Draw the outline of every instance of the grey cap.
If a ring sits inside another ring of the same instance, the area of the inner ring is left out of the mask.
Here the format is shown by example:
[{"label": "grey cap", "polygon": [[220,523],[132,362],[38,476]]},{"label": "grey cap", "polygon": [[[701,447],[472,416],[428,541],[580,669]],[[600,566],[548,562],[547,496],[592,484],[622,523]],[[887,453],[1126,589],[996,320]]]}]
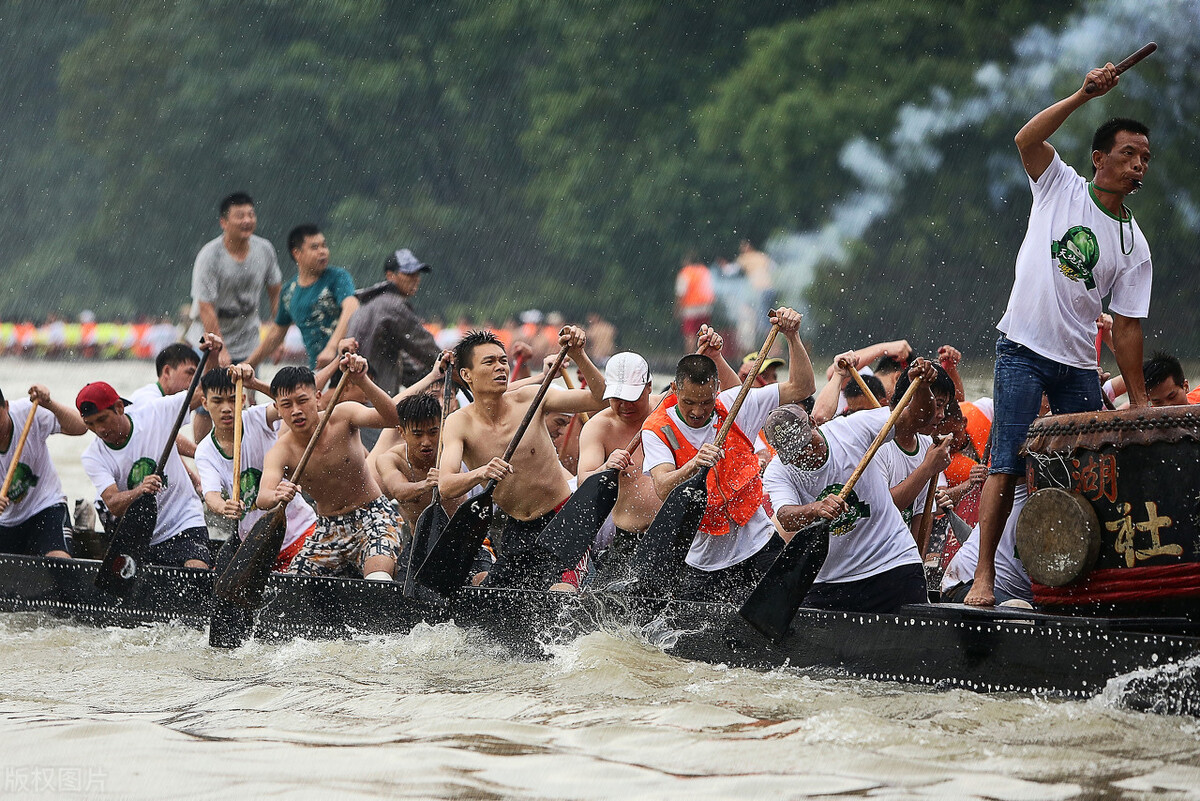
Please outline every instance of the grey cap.
[{"label": "grey cap", "polygon": [[787,463],[794,463],[801,453],[808,445],[811,439],[812,426],[809,416],[802,406],[792,403],[778,407],[769,414],[763,426],[763,432],[767,441],[776,451],[780,459]]},{"label": "grey cap", "polygon": [[385,272],[392,272],[397,271],[403,274],[413,274],[419,272],[427,272],[431,270],[430,265],[424,263],[417,259],[410,249],[399,249],[387,257],[384,264]]}]

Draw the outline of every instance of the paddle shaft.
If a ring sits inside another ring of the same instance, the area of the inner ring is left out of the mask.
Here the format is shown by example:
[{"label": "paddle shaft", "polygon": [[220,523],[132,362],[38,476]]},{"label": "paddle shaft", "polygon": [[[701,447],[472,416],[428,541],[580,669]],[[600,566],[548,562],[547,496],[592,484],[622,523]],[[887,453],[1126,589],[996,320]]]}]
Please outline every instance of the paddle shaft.
[{"label": "paddle shaft", "polygon": [[924,379],[919,377],[913,381],[890,415],[884,426],[877,435],[861,461],[838,495],[843,501],[847,498],[855,485],[879,449],[884,443],[887,436],[895,425],[899,417],[910,402],[917,389],[924,383]]},{"label": "paddle shaft", "polygon": [[156,474],[162,477],[165,470],[166,462],[175,446],[177,437],[189,408],[193,397],[199,384],[204,369],[211,352],[206,350],[201,353],[200,361],[185,394],[170,436],[167,440],[156,466]]},{"label": "paddle shaft", "polygon": [[[1135,65],[1148,56],[1157,50],[1157,43],[1151,42],[1139,49],[1115,66],[1114,71],[1118,76]],[[1085,88],[1085,93],[1090,94],[1094,93],[1098,86],[1093,82],[1089,81]]]},{"label": "paddle shaft", "polygon": [[924,552],[928,546],[933,524],[933,509],[938,479],[938,474],[935,474],[929,483],[923,510],[922,521],[919,536],[919,547],[922,552],[922,558],[924,558]]},{"label": "paddle shaft", "polygon": [[0,497],[7,499],[9,490],[14,477],[17,466],[37,411],[41,401],[34,399],[28,416],[23,426],[19,439],[13,452],[12,460],[7,470],[3,485],[0,489]]},{"label": "paddle shaft", "polygon": [[727,417],[713,442],[719,449],[723,444],[735,421],[737,415],[754,382],[757,378],[764,362],[768,358],[769,352],[779,331],[778,325],[773,325],[765,341],[751,370],[743,383],[740,391],[730,408]]},{"label": "paddle shaft", "polygon": [[863,394],[868,400],[874,410],[882,407],[875,395],[868,387],[862,376],[855,367],[850,366],[850,373],[853,378],[861,390]]},{"label": "paddle shaft", "polygon": [[240,376],[235,382],[235,399],[233,445],[233,467],[232,498],[235,504],[240,502],[240,484],[241,446],[243,431],[242,410],[244,402],[244,385],[243,380]]},{"label": "paddle shaft", "polygon": [[[441,407],[438,448],[435,464],[440,476],[442,455],[445,441],[444,432],[449,406],[454,394],[454,383],[449,369],[450,365],[446,365],[443,377],[443,389],[441,401]],[[440,503],[440,491],[435,484],[432,495],[432,504]]]}]

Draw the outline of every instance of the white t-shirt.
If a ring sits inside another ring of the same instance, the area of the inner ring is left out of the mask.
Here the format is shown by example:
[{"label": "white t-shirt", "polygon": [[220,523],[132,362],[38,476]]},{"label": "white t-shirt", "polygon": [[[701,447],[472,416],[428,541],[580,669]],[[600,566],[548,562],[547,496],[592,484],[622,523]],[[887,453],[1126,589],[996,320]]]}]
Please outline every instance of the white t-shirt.
[{"label": "white t-shirt", "polygon": [[[36,514],[65,500],[60,481],[49,455],[46,441],[49,436],[61,432],[60,424],[54,414],[43,407],[39,407],[20,457],[8,495],[10,504],[0,516],[0,526],[17,526]],[[9,414],[14,427],[8,449],[0,453],[0,481],[7,475],[20,435],[32,408],[31,400],[23,399],[9,402]]]},{"label": "white t-shirt", "polygon": [[[267,422],[269,405],[249,407],[242,412],[243,425],[241,462],[240,497],[247,510],[239,522],[239,535],[244,538],[260,518],[269,512],[255,508],[266,453],[277,440],[280,423],[277,419],[273,426]],[[226,455],[218,445],[214,431],[197,445],[195,460],[201,481],[202,492],[220,492],[223,498],[230,498],[232,493],[233,461],[232,454]],[[289,547],[316,523],[316,514],[298,493],[286,509],[287,526],[282,549]]]},{"label": "white t-shirt", "polygon": [[[815,581],[821,583],[842,583],[864,579],[906,564],[920,565],[921,561],[915,541],[891,498],[887,471],[876,455],[864,471],[847,500],[852,512],[832,522],[828,556]],[[890,409],[882,408],[834,418],[818,428],[828,447],[828,456],[821,466],[811,470],[803,470],[776,459],[768,466],[764,476],[764,485],[777,512],[785,506],[802,506],[839,491],[852,474],[890,415]]]},{"label": "white t-shirt", "polygon": [[[1030,580],[1021,562],[1016,556],[1016,529],[1018,517],[1028,497],[1027,485],[1022,481],[1015,487],[1013,508],[998,544],[995,560],[995,588],[1012,596],[1031,602],[1033,598]],[[978,560],[979,542],[979,526],[975,525],[967,539],[953,557],[944,574],[941,586],[942,592],[973,579]]]},{"label": "white t-shirt", "polygon": [[992,398],[988,397],[981,397],[971,402],[990,422],[994,420],[994,402]]},{"label": "white t-shirt", "polygon": [[[893,439],[882,446],[875,456],[875,460],[879,461],[888,476],[889,487],[895,488],[919,468],[932,445],[932,437],[918,434],[915,451],[911,453],[905,450]],[[914,516],[923,512],[928,492],[928,483],[924,483],[913,502],[908,508],[900,510],[906,525],[911,523]],[[947,487],[946,476],[942,472],[938,477],[938,487]]]},{"label": "white t-shirt", "polygon": [[[97,437],[87,447],[81,457],[82,464],[98,493],[115,484],[121,492],[136,486],[156,469],[156,463],[174,425],[182,399],[179,395],[132,403],[125,412],[132,425],[131,438],[122,446],[116,449]],[[158,544],[187,529],[206,526],[202,506],[176,448],[172,446],[165,467],[164,487],[157,495],[158,519],[150,544]]]},{"label": "white t-shirt", "polygon": [[1054,361],[1085,370],[1097,367],[1095,347],[1096,320],[1103,310],[1103,299],[1111,294],[1108,310],[1130,318],[1144,318],[1148,315],[1151,292],[1152,269],[1148,243],[1132,217],[1121,223],[1099,204],[1089,183],[1056,155],[1039,181],[1030,180],[1034,200],[1027,231],[1016,261],[1016,274],[1007,309],[997,328],[1010,339]]},{"label": "white t-shirt", "polygon": [[[156,381],[138,388],[127,398],[132,404],[143,403],[156,401],[166,396],[160,384]],[[178,414],[179,404],[183,404],[184,393],[178,393],[172,396],[176,399],[175,413]],[[183,418],[184,425],[191,423],[192,411],[189,407]]]},{"label": "white t-shirt", "polygon": [[[774,531],[773,525],[760,505],[746,525],[732,527],[728,533],[717,537],[698,531],[686,559],[688,565],[704,571],[714,571],[738,564],[756,553],[766,545]],[[735,419],[735,423],[753,444],[769,413],[779,406],[779,384],[752,389],[748,394]],[[655,432],[642,431],[642,442],[644,457],[642,471],[648,473],[656,466],[666,464],[675,467],[675,458],[670,449]],[[674,422],[687,440],[696,448],[715,440],[719,426],[715,413],[709,424],[697,429],[690,426],[677,416]],[[728,410],[741,389],[735,388],[718,394],[718,400]],[[678,414],[674,408],[669,414]]]}]

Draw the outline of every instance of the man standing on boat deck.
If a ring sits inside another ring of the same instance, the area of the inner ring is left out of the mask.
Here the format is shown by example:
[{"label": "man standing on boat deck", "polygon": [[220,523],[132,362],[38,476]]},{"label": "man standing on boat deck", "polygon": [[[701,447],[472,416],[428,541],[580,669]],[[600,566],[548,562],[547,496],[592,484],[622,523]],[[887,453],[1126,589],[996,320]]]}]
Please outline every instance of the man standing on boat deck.
[{"label": "man standing on boat deck", "polygon": [[[85,424],[97,437],[86,448],[81,458],[83,467],[112,515],[122,516],[135,499],[146,494],[157,495],[158,514],[150,545],[150,563],[159,565],[207,568],[212,563],[202,506],[176,447],[171,448],[162,477],[156,473],[158,459],[177,418],[181,404],[189,404],[193,410],[199,401],[199,395],[186,399],[177,394],[130,403],[123,399],[105,381],[86,384],[77,395],[76,406]],[[205,350],[220,351],[222,343],[218,337],[209,333],[200,347]],[[213,369],[219,359],[210,358],[205,369]]]},{"label": "man standing on boat deck", "polygon": [[203,246],[196,257],[192,279],[193,317],[201,322],[203,329],[221,336],[225,344],[221,357],[223,367],[248,359],[260,343],[260,319],[258,313],[261,295],[265,289],[270,301],[272,320],[277,315],[282,281],[281,271],[273,245],[266,239],[255,235],[257,221],[253,199],[245,192],[234,192],[219,203],[219,221],[223,234]]},{"label": "man standing on boat deck", "polygon": [[[878,457],[870,461],[845,501],[838,496],[892,413],[887,407],[837,417],[815,428],[801,406],[789,405],[772,412],[764,427],[768,440],[779,454],[766,469],[763,482],[776,510],[776,517],[787,538],[819,519],[830,520],[828,555],[802,605],[809,608],[864,612],[890,612],[905,604],[927,601],[926,581],[917,545],[892,496],[888,468]],[[926,383],[919,387],[886,440],[911,438],[934,418],[936,407],[930,385],[937,373],[928,361],[917,358],[908,370],[909,379],[924,378]]]},{"label": "man standing on boat deck", "polygon": [[643,469],[650,473],[658,496],[664,500],[673,489],[706,466],[714,468],[707,474],[708,506],[683,567],[681,597],[740,601],[758,581],[783,545],[763,507],[763,489],[754,442],[768,414],[782,403],[797,403],[814,394],[815,381],[810,360],[798,334],[802,315],[790,308],[779,308],[769,316],[788,342],[789,366],[787,381],[750,390],[721,450],[713,443],[740,389],[719,392],[717,367],[711,358],[697,354],[684,357],[677,366],[673,396],[646,418],[642,431]]},{"label": "man standing on boat deck", "polygon": [[[317,526],[293,560],[290,571],[300,575],[348,576],[387,581],[394,577],[397,560],[410,541],[395,504],[384,496],[367,466],[367,457],[357,433],[361,427],[384,428],[399,424],[395,403],[367,375],[367,363],[362,357],[351,353],[341,356],[342,379],[358,386],[373,408],[351,401],[341,401],[333,410],[301,478],[306,491],[316,503]],[[288,365],[275,373],[270,388],[279,414],[286,427],[266,455],[256,505],[264,511],[281,502],[291,504],[301,487],[284,477],[294,472],[320,421],[320,396],[312,370]]]},{"label": "man standing on boat deck", "polygon": [[430,272],[431,267],[417,259],[409,249],[401,249],[389,255],[384,263],[385,280],[354,293],[360,304],[350,321],[348,336],[357,341],[359,352],[372,367],[375,382],[390,395],[395,395],[401,386],[411,383],[428,372],[442,351],[411,306],[411,300],[417,293],[424,274]]},{"label": "man standing on boat deck", "polygon": [[474,403],[448,416],[443,434],[444,447],[438,485],[443,498],[456,499],[491,480],[497,481],[494,502],[511,518],[501,537],[499,555],[491,570],[476,579],[488,586],[516,586],[544,590],[558,581],[555,558],[536,544],[536,539],[571,494],[545,422],[546,416],[559,412],[594,412],[604,407],[605,379],[584,351],[585,334],[579,327],[567,326],[560,330],[559,345],[568,347],[568,354],[586,381],[587,389],[564,390],[551,387],[509,463],[501,458],[540,388],[531,384],[509,390],[509,364],[504,346],[492,332],[472,331],[455,347],[455,368],[474,396]]},{"label": "man standing on boat deck", "polygon": [[1096,325],[1107,295],[1113,320],[1112,339],[1117,362],[1128,388],[1131,407],[1148,405],[1142,370],[1143,338],[1141,321],[1149,312],[1152,272],[1149,246],[1123,200],[1142,186],[1150,160],[1148,128],[1136,120],[1117,118],[1102,124],[1094,135],[1091,155],[1094,177],[1090,183],[1065,164],[1047,140],[1075,109],[1115,87],[1119,80],[1111,63],[1088,72],[1079,90],[1033,117],[1014,137],[1029,179],[1034,201],[1027,233],[1017,257],[1016,275],[1007,310],[1000,323],[995,372],[993,440],[990,471],[980,497],[980,548],[974,583],[965,600],[967,604],[989,606],[994,604],[995,552],[1013,503],[1014,487],[1026,470],[1019,452],[1045,393],[1055,414],[1092,411],[1103,408],[1095,352]]},{"label": "man standing on boat deck", "polygon": [[[34,418],[6,497],[0,497],[0,552],[67,558],[71,557],[62,531],[68,516],[62,487],[47,449],[47,438],[56,432],[78,437],[88,431],[76,410],[53,401],[47,388],[37,383],[29,388],[29,398],[8,402],[0,392],[0,476],[5,476],[10,468],[22,430],[31,413]],[[39,408],[33,409],[33,400],[39,401]]]},{"label": "man standing on boat deck", "polygon": [[255,351],[246,361],[255,368],[282,344],[290,326],[294,322],[300,330],[309,359],[309,367],[315,370],[337,359],[337,344],[346,334],[350,320],[360,305],[355,295],[352,276],[343,268],[329,266],[330,252],[323,233],[315,224],[303,224],[290,231],[288,238],[289,253],[297,265],[298,274],[287,283],[282,292],[280,305],[273,326]]}]

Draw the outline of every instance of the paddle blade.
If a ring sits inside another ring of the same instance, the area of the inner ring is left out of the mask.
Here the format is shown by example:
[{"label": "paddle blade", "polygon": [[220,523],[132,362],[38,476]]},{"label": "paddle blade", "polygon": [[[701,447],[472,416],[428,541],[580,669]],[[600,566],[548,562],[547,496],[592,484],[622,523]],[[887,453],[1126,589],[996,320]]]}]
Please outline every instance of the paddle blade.
[{"label": "paddle blade", "polygon": [[99,589],[124,597],[132,589],[143,568],[148,564],[150,543],[157,523],[158,512],[156,497],[151,494],[145,494],[134,500],[123,515],[103,560],[95,582]]},{"label": "paddle blade", "polygon": [[826,559],[829,541],[829,520],[818,520],[796,533],[781,552],[740,609],[739,614],[752,626],[772,641],[778,641],[786,634],[794,617]]},{"label": "paddle blade", "polygon": [[286,517],[285,508],[280,504],[272,514],[261,517],[234,554],[228,566],[219,576],[214,585],[214,596],[242,608],[254,610],[260,607],[266,582],[273,568],[286,533]]},{"label": "paddle blade", "polygon": [[485,538],[493,516],[492,503],[492,491],[489,489],[460,506],[430,550],[428,555],[417,571],[415,581],[447,598],[452,598],[458,593],[466,580],[472,564]]},{"label": "paddle blade", "polygon": [[423,510],[415,525],[407,559],[407,568],[403,584],[403,595],[411,598],[416,591],[415,574],[424,561],[433,545],[444,531],[449,519],[440,502],[435,498],[434,502]]},{"label": "paddle blade", "polygon": [[[214,595],[213,611],[210,619],[209,646],[216,648],[232,648],[239,647],[250,637],[253,627],[253,612],[230,603]],[[230,564],[240,544],[241,540],[236,532],[223,544],[217,555],[214,566],[214,576],[221,576]]]},{"label": "paddle blade", "polygon": [[645,593],[651,586],[666,593],[673,592],[677,586],[680,571],[707,507],[707,468],[673,488],[636,548],[631,561],[631,572]]},{"label": "paddle blade", "polygon": [[570,498],[566,504],[554,517],[537,539],[537,545],[554,554],[564,569],[574,568],[580,561],[595,538],[597,532],[613,508],[617,500],[619,471],[610,468],[589,476]]}]

